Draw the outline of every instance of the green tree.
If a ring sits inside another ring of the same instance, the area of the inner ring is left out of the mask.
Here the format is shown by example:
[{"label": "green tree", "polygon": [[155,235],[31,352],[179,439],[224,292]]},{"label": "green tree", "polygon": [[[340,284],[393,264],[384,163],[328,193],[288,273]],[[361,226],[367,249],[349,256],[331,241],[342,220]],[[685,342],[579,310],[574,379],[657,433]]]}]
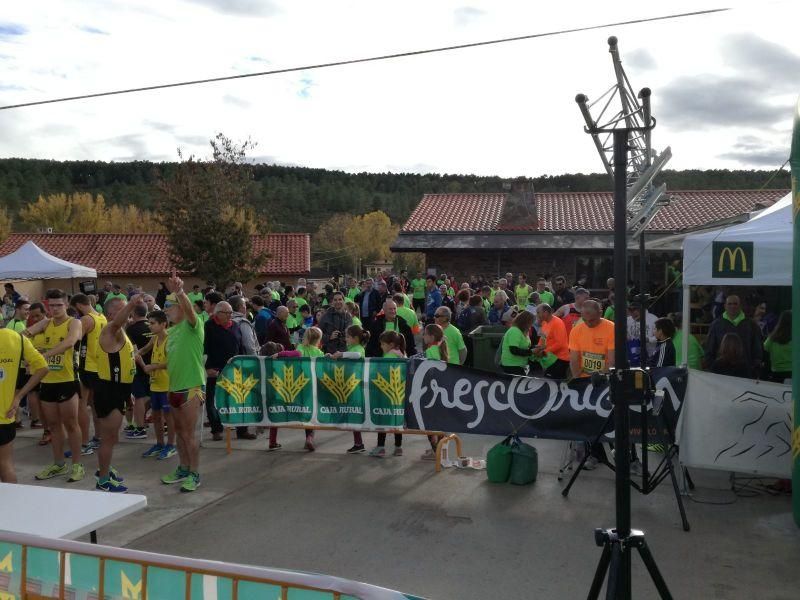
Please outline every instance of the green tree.
[{"label": "green tree", "polygon": [[255,253],[253,235],[266,233],[266,223],[246,201],[252,178],[252,169],[246,162],[246,153],[256,145],[251,142],[235,143],[221,133],[209,142],[212,148],[212,159],[202,160],[191,157],[181,162],[173,169],[171,174],[160,181],[160,188],[163,194],[159,204],[158,218],[166,233],[173,264],[179,270],[189,272],[223,286],[233,281],[248,281],[256,276],[268,256],[266,252]]},{"label": "green tree", "polygon": [[0,211],[0,243],[2,243],[8,236],[11,230],[11,221],[6,208],[2,208]]}]

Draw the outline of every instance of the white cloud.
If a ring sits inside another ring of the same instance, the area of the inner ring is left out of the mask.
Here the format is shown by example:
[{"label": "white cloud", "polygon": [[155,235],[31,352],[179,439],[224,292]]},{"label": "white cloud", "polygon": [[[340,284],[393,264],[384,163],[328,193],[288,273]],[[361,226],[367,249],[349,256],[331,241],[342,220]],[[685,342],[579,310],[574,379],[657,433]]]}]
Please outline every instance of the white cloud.
[{"label": "white cloud", "polygon": [[[188,153],[208,155],[207,140],[219,130],[234,138],[258,140],[260,156],[280,163],[351,170],[494,174],[506,176],[600,171],[600,164],[573,100],[579,91],[596,100],[614,81],[605,39],[618,35],[623,60],[635,89],[650,86],[658,125],[654,133],[654,147],[673,146],[672,168],[763,167],[787,148],[797,74],[790,72],[800,56],[800,40],[792,29],[799,11],[791,2],[751,4],[737,0],[729,13],[621,27],[408,58],[42,106],[0,112],[1,155],[67,159],[175,158],[178,145]],[[410,0],[401,4],[369,2],[334,3],[321,0],[305,3],[207,0],[150,2],[146,0],[65,2],[6,2],[0,30],[0,59],[5,75],[0,91],[0,105],[114,89],[245,73],[529,34],[711,7],[710,1],[681,0],[656,7],[627,0],[610,5],[587,1],[562,5],[516,2]],[[742,136],[755,136],[758,144],[742,142]]]}]

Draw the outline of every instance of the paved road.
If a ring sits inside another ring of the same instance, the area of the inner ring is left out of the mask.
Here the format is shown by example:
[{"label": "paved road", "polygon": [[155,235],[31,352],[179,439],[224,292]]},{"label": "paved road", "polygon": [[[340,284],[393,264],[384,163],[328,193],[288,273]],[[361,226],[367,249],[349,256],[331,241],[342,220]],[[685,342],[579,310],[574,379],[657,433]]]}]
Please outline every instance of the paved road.
[{"label": "paved road", "polygon": [[[202,487],[188,496],[158,482],[158,476],[174,465],[137,457],[147,443],[122,441],[115,462],[133,491],[148,495],[149,509],[99,531],[100,543],[210,559],[328,573],[438,599],[537,598],[585,598],[599,555],[592,536],[593,528],[614,525],[613,475],[606,469],[583,473],[568,499],[562,498],[556,474],[563,446],[561,442],[535,441],[540,453],[540,477],[533,486],[490,485],[481,471],[449,470],[435,475],[432,463],[418,460],[426,444],[419,435],[405,438],[405,457],[378,459],[343,454],[353,441],[348,433],[318,432],[318,451],[302,452],[302,432],[283,430],[280,437],[285,449],[274,453],[263,452],[264,438],[244,443],[229,457],[220,443],[210,443],[202,451]],[[633,525],[646,531],[651,548],[676,598],[795,600],[800,582],[800,533],[792,523],[789,498],[762,494],[749,498],[733,496],[722,473],[697,472],[694,499],[721,504],[686,503],[693,531],[683,533],[671,489],[666,485],[649,496],[633,495]],[[35,446],[34,432],[23,432],[15,445],[20,481],[28,484],[49,456],[49,450]],[[638,558],[633,561],[635,598],[654,598],[655,593]],[[466,454],[482,457],[497,439],[465,435]],[[73,485],[57,479],[43,485]],[[76,485],[89,489],[89,480]]]}]

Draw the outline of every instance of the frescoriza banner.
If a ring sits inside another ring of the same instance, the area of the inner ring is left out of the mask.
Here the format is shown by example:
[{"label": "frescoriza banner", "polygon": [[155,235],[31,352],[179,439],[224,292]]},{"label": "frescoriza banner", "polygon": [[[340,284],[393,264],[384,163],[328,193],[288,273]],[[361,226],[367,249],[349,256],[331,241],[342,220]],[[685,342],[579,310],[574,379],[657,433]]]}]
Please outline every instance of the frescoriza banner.
[{"label": "frescoriza banner", "polygon": [[[417,429],[504,436],[514,433],[524,437],[591,441],[603,432],[605,441],[613,440],[613,419],[609,419],[612,407],[607,383],[597,387],[587,380],[575,380],[569,383],[547,379],[486,373],[437,361],[409,360],[406,426],[410,429]],[[648,416],[648,443],[669,443],[669,431],[674,432],[681,406],[686,393],[687,369],[671,367],[651,370],[656,389],[666,392],[660,417]],[[642,431],[641,404],[631,406],[631,440],[640,441]]]},{"label": "frescoriza banner", "polygon": [[228,363],[216,379],[215,404],[223,424],[231,426],[254,425],[278,425],[332,426],[343,429],[362,430],[402,429],[404,425],[407,361],[403,359],[389,359],[335,360],[327,358],[292,358],[274,359],[256,356],[236,356]]}]

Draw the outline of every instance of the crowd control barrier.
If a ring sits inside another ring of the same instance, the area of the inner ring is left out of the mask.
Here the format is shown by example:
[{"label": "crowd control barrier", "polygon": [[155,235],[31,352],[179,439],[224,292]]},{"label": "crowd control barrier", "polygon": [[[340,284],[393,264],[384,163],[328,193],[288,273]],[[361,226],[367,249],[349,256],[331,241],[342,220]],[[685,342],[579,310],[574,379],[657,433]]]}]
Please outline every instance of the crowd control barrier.
[{"label": "crowd control barrier", "polygon": [[16,533],[0,532],[0,600],[68,599],[72,600],[121,599],[144,600],[261,600],[266,598],[288,600],[421,600],[414,596],[362,583],[325,575],[186,558]]}]

